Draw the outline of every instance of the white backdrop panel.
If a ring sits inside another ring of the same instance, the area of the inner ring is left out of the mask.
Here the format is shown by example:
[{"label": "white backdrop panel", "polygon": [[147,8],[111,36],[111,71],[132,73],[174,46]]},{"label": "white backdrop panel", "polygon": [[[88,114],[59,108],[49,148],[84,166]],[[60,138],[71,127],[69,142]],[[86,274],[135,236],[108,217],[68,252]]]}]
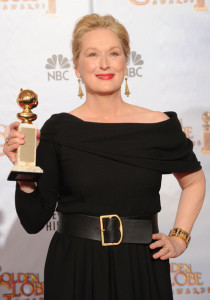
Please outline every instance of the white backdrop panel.
[{"label": "white backdrop panel", "polygon": [[[22,111],[15,102],[20,88],[35,90],[39,97],[39,106],[33,111],[39,115],[36,124],[40,127],[51,114],[63,111],[70,111],[84,102],[77,97],[78,89],[74,73],[69,46],[73,27],[78,18],[93,11],[102,14],[111,14],[126,26],[130,35],[132,55],[128,66],[130,97],[123,100],[137,105],[160,111],[175,110],[178,114],[184,130],[194,143],[194,150],[204,169],[208,184],[210,176],[209,154],[202,154],[203,140],[202,115],[204,111],[210,111],[209,103],[210,93],[209,85],[210,51],[210,10],[195,11],[196,1],[164,1],[138,1],[122,0],[108,1],[96,0],[64,1],[48,0],[8,1],[0,2],[0,66],[0,166],[1,199],[0,204],[0,296],[11,293],[10,300],[41,300],[43,296],[43,268],[48,245],[57,223],[56,215],[46,227],[37,235],[28,235],[22,228],[17,218],[14,205],[14,184],[5,180],[12,166],[2,152],[2,146],[8,133],[8,125],[16,119],[16,113]],[[209,261],[209,250],[210,243],[206,235],[206,229],[210,227],[209,214],[209,189],[207,188],[206,200],[195,227],[192,232],[192,240],[188,250],[180,257],[171,261],[173,287],[175,299],[209,299],[210,290]],[[167,233],[172,227],[181,190],[173,176],[163,176],[163,185],[161,191],[162,210],[160,214],[160,230]],[[206,7],[210,9],[210,0],[199,1],[200,9]],[[28,276],[33,285],[27,285],[26,274],[36,274]],[[14,282],[20,272],[19,282]],[[61,63],[57,60],[62,56]]]}]

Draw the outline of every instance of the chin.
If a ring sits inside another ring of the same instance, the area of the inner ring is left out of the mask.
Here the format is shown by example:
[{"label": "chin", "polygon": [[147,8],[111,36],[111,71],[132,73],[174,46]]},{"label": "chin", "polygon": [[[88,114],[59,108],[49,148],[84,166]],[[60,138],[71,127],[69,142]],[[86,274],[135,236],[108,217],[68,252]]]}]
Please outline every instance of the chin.
[{"label": "chin", "polygon": [[104,90],[102,91],[98,91],[94,94],[97,94],[103,96],[107,96],[115,94],[119,92],[119,90]]},{"label": "chin", "polygon": [[114,89],[107,88],[107,89],[90,90],[89,91],[90,94],[95,95],[106,96],[115,94],[120,93],[121,93],[121,86],[120,88]]}]

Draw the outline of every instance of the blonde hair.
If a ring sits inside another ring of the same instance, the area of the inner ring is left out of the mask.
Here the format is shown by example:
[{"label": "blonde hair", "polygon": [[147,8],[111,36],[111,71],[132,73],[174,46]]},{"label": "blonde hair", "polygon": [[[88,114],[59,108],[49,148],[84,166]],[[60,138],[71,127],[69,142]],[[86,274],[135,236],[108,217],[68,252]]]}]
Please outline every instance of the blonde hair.
[{"label": "blonde hair", "polygon": [[72,40],[72,44],[71,42],[72,48],[73,60],[75,64],[77,63],[81,50],[81,40],[84,34],[88,32],[99,28],[103,28],[108,29],[115,33],[118,37],[120,39],[124,54],[127,60],[130,52],[130,48],[129,43],[130,42],[128,33],[124,26],[121,24],[113,16],[109,15],[100,16],[99,14],[93,13],[94,14],[90,14],[86,15],[79,20],[76,24],[73,33]]}]

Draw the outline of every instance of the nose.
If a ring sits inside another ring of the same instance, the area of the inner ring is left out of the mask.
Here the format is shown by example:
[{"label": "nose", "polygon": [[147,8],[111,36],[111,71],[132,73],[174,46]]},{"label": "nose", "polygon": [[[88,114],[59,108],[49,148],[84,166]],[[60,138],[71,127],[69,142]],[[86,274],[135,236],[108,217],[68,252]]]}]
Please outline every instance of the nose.
[{"label": "nose", "polygon": [[106,54],[102,54],[100,60],[99,65],[100,69],[105,70],[106,70],[110,67],[109,64],[109,60]]}]

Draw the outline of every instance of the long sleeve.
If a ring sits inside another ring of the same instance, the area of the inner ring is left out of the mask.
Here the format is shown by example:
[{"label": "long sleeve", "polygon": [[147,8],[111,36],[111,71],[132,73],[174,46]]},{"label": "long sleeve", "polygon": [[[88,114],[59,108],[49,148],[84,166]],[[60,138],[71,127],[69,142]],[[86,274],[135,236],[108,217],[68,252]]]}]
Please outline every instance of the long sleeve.
[{"label": "long sleeve", "polygon": [[[40,231],[45,225],[49,220],[54,213],[59,196],[59,175],[58,152],[58,146],[49,142],[44,141],[41,139],[39,144],[37,148],[37,165],[42,168],[44,172],[38,182],[37,187],[32,193],[26,193],[21,190],[18,184],[16,186],[15,202],[16,206],[16,210],[21,223],[25,230],[29,233],[36,233]],[[41,133],[46,131],[49,125],[49,119],[42,128]]]}]

